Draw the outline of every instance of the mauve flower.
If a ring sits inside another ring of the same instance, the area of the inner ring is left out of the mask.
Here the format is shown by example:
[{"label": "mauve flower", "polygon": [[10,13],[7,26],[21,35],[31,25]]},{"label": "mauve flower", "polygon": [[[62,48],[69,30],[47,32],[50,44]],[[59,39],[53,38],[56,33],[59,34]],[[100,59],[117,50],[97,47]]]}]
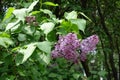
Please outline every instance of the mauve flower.
[{"label": "mauve flower", "polygon": [[[78,62],[79,57],[81,60],[81,61],[85,61],[86,59],[86,57],[87,53],[88,53],[95,50],[97,43],[98,45],[99,39],[97,35],[93,35],[87,38],[82,40],[81,42],[77,39],[77,35],[73,33],[70,33],[65,36],[59,36],[59,39],[55,46],[55,48],[52,52],[52,58],[64,57],[66,59],[74,62]],[[82,52],[79,52],[80,51]]]},{"label": "mauve flower", "polygon": [[80,42],[77,38],[77,35],[73,33],[70,33],[65,36],[60,36],[58,42],[55,46],[55,48],[52,52],[52,57],[55,58],[60,57],[64,57],[65,59],[73,61],[73,62],[77,60],[79,55],[77,51],[77,50],[80,46]]},{"label": "mauve flower", "polygon": [[81,56],[81,60],[84,61],[85,61],[86,57],[86,54],[90,52],[95,50],[96,48],[97,43],[98,45],[99,39],[97,35],[93,35],[87,38],[82,40],[80,44],[80,48],[81,52],[82,52],[80,56]]}]

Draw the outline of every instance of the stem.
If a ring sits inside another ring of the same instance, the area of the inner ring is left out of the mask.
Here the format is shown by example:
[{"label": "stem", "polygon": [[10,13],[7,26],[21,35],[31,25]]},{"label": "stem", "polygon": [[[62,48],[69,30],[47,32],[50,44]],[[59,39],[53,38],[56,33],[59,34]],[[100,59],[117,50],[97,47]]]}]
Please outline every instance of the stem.
[{"label": "stem", "polygon": [[42,0],[40,0],[40,9],[42,9]]},{"label": "stem", "polygon": [[83,67],[85,71],[87,77],[90,77],[91,75],[88,65],[86,61],[82,62],[84,61],[81,61]]}]

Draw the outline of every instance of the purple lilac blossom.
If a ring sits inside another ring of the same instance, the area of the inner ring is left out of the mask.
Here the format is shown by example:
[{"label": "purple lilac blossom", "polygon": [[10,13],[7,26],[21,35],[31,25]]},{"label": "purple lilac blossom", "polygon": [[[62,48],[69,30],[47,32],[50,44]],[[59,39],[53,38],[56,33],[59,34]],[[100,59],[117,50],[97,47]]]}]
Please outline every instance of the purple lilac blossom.
[{"label": "purple lilac blossom", "polygon": [[79,54],[78,54],[77,50],[80,46],[80,42],[77,38],[77,35],[73,33],[70,33],[65,36],[60,36],[58,42],[55,46],[55,48],[52,52],[52,57],[55,58],[59,57],[63,57],[68,60],[70,60],[74,62],[76,62],[78,58]]},{"label": "purple lilac blossom", "polygon": [[86,60],[86,57],[87,53],[88,53],[95,50],[96,48],[97,43],[98,45],[99,39],[97,35],[93,35],[81,41],[80,45],[80,49],[82,53],[80,55],[81,60],[84,61]]},{"label": "purple lilac blossom", "polygon": [[[52,52],[52,58],[64,57],[66,59],[74,62],[78,62],[79,57],[81,60],[81,61],[85,61],[86,59],[86,57],[87,53],[88,53],[95,50],[96,46],[99,41],[99,39],[97,35],[93,35],[87,38],[82,40],[81,42],[77,39],[77,35],[73,33],[70,33],[65,36],[59,36],[59,39],[55,46],[55,48]],[[80,54],[78,51],[79,49],[81,52]]]}]

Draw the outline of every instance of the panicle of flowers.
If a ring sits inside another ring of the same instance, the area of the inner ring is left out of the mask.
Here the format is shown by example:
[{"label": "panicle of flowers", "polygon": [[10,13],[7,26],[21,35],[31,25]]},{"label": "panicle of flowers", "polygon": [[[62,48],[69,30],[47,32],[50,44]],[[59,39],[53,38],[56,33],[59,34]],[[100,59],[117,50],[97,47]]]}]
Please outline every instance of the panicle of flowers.
[{"label": "panicle of flowers", "polygon": [[76,62],[78,58],[79,54],[78,55],[77,50],[80,46],[80,42],[77,38],[77,35],[73,33],[70,33],[65,36],[59,36],[59,39],[55,46],[55,48],[52,52],[52,57],[55,58],[59,57],[63,57],[68,60],[70,60],[74,62]]},{"label": "panicle of flowers", "polygon": [[34,16],[29,16],[25,17],[25,22],[26,20],[27,24],[31,24],[35,26],[38,26],[38,22],[36,21],[36,17]]},{"label": "panicle of flowers", "polygon": [[86,59],[86,54],[90,52],[95,50],[96,48],[97,43],[98,45],[99,39],[97,35],[93,35],[87,38],[82,40],[80,44],[80,48],[81,52],[80,57],[82,61],[85,61]]}]

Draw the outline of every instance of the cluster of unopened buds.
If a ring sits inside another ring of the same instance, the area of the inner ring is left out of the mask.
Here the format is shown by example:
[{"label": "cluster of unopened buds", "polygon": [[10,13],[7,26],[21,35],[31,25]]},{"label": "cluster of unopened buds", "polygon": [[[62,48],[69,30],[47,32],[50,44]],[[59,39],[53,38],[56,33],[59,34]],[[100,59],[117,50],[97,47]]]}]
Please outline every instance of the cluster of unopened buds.
[{"label": "cluster of unopened buds", "polygon": [[84,38],[81,42],[77,37],[77,35],[73,33],[70,33],[65,36],[60,36],[58,41],[55,46],[55,48],[52,52],[52,58],[64,57],[66,59],[74,62],[78,62],[79,58],[81,61],[85,61],[86,59],[86,57],[87,53],[88,53],[95,50],[96,48],[97,43],[98,45],[99,39],[97,35],[93,35],[85,39]]},{"label": "cluster of unopened buds", "polygon": [[36,17],[34,16],[28,16],[24,18],[26,19],[24,20],[28,23],[26,24],[31,24],[35,26],[39,25],[38,24],[37,20],[36,22]]}]

